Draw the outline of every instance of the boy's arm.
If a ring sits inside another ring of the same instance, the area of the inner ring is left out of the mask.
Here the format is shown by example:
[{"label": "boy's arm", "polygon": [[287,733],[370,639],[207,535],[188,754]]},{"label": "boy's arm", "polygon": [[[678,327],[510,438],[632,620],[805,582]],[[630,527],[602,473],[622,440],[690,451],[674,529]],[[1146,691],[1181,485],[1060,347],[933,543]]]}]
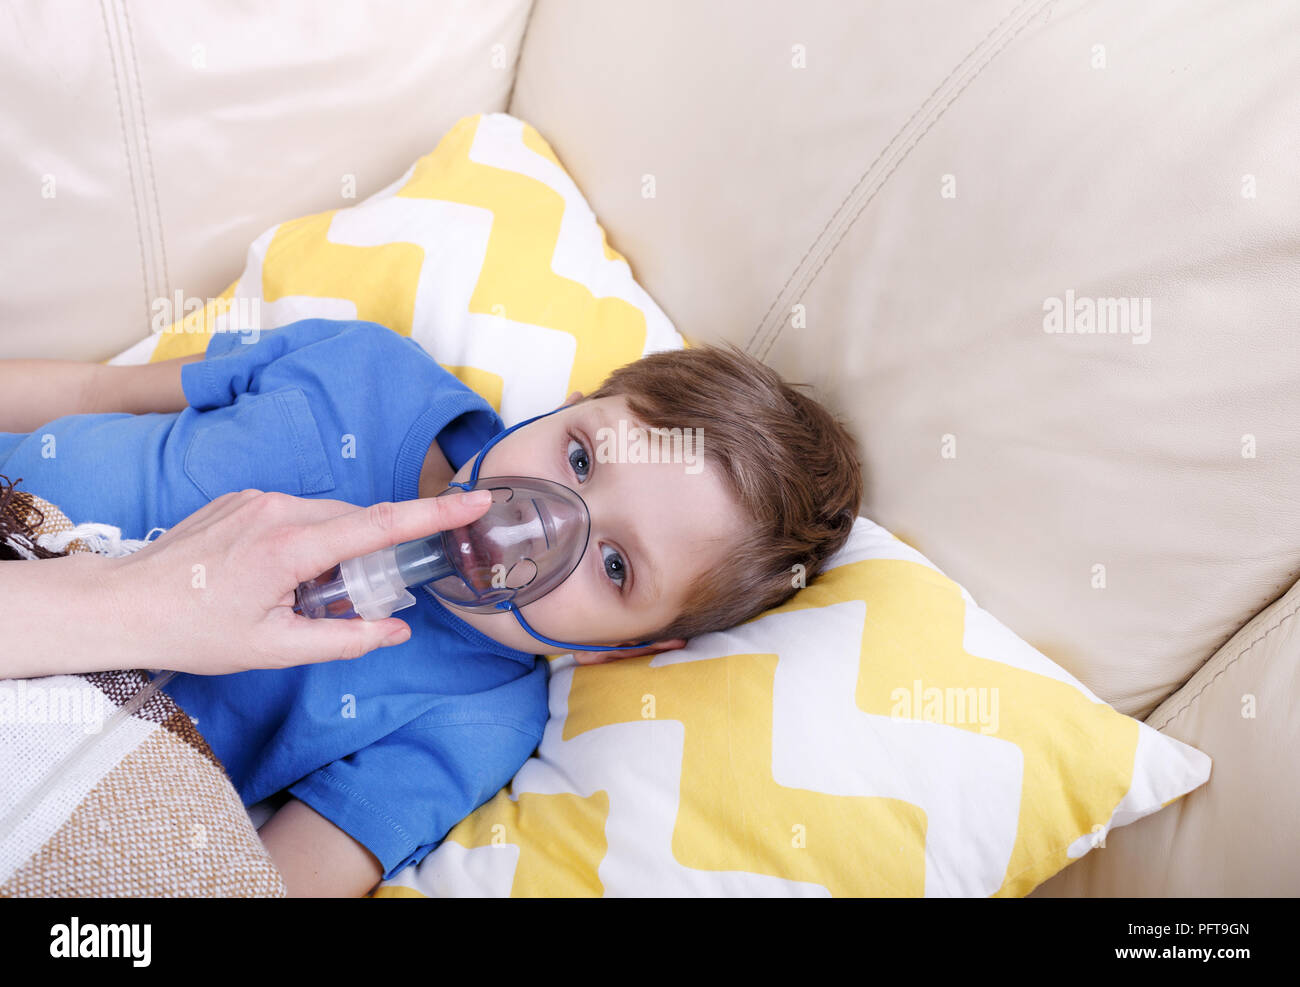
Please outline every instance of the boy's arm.
[{"label": "boy's arm", "polygon": [[179,412],[187,407],[188,403],[181,385],[181,366],[205,359],[205,352],[158,362],[136,365],[94,365],[98,373],[91,374],[81,413],[99,413],[122,412],[135,414]]},{"label": "boy's arm", "polygon": [[373,853],[336,825],[296,798],[291,798],[259,829],[259,835],[284,879],[290,897],[363,897],[378,883],[383,873],[383,867]]},{"label": "boy's arm", "polygon": [[180,366],[204,359],[204,352],[145,365],[115,366],[78,361],[43,359],[0,359],[0,431],[20,433],[30,432],[64,415],[111,412],[148,413],[181,411],[188,405],[180,381]]}]

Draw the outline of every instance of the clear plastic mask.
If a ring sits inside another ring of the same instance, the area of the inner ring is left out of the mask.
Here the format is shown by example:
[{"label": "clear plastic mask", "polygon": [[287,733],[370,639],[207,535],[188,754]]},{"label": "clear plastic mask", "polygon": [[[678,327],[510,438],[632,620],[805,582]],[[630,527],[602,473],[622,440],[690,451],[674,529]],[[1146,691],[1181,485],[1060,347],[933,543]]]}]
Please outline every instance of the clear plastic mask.
[{"label": "clear plastic mask", "polygon": [[590,531],[590,514],[582,497],[570,487],[542,478],[518,476],[479,477],[479,470],[490,448],[515,430],[563,409],[557,409],[519,422],[495,436],[476,454],[469,482],[454,482],[438,496],[489,488],[495,497],[488,511],[474,522],[345,561],[298,587],[295,610],[308,617],[383,619],[417,601],[407,588],[419,586],[434,597],[466,612],[487,613],[510,612],[529,635],[553,648],[564,650],[609,651],[648,646],[650,640],[610,646],[558,641],[536,632],[523,617],[520,608],[545,596],[568,578],[585,555]]},{"label": "clear plastic mask", "polygon": [[[398,568],[415,577],[407,585],[421,584],[426,591],[463,610],[471,612],[498,612],[505,601],[521,607],[546,595],[569,577],[585,554],[591,522],[585,502],[573,489],[542,478],[508,476],[481,478],[475,487],[493,492],[493,503],[484,515],[469,524],[397,546]],[[446,493],[459,493],[454,487]]]},{"label": "clear plastic mask", "polygon": [[[583,499],[569,487],[542,478],[507,476],[480,478],[473,489],[489,489],[494,498],[487,512],[472,522],[347,561],[299,587],[296,608],[308,617],[361,617],[379,620],[416,602],[406,587],[420,587],[452,606],[470,612],[490,613],[526,605],[544,596],[567,579],[584,556],[590,529],[590,515]],[[460,493],[460,488],[451,486],[438,496]]]}]

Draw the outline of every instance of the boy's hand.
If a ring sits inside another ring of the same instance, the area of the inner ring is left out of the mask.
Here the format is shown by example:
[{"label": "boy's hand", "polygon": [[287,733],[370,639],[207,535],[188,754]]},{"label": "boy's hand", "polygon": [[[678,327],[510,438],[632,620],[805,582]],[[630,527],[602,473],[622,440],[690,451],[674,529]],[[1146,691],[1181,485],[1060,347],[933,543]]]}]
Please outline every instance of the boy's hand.
[{"label": "boy's hand", "polygon": [[359,657],[375,648],[407,640],[411,630],[402,620],[312,619],[293,612],[296,586],[350,558],[470,522],[485,514],[492,500],[487,491],[360,507],[339,501],[306,499],[273,492],[246,490],[219,497],[137,552],[94,567],[104,592],[85,594],[88,606],[105,601],[96,616],[108,622],[105,647],[119,649],[112,667],[173,669],[198,674],[219,674]]},{"label": "boy's hand", "polygon": [[371,852],[342,829],[296,798],[291,798],[257,832],[285,882],[289,897],[361,897],[367,895],[381,879],[384,868]]}]

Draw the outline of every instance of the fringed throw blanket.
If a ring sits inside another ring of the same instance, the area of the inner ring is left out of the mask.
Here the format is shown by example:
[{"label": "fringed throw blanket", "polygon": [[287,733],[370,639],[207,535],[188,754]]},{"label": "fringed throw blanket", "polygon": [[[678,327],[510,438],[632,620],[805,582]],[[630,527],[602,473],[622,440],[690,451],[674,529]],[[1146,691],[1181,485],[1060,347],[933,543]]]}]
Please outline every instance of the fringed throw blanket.
[{"label": "fringed throw blanket", "polygon": [[[0,679],[0,896],[97,897],[249,896],[284,897],[287,891],[223,768],[186,713],[163,691],[146,697],[147,671],[141,669],[23,679]],[[74,526],[55,506],[0,477],[0,560],[43,560],[82,550],[124,555],[146,543],[122,541],[118,529],[103,525]]]}]

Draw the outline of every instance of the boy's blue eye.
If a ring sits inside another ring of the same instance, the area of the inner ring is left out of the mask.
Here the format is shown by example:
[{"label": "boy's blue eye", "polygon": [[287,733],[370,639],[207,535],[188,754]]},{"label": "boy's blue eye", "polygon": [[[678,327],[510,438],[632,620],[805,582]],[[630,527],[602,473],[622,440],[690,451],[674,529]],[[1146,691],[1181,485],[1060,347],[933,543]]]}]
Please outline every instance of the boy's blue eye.
[{"label": "boy's blue eye", "polygon": [[[606,573],[621,591],[625,578],[624,562],[618,552],[613,549],[602,546],[602,556]],[[605,555],[606,550],[609,554]]]},{"label": "boy's blue eye", "polygon": [[[617,550],[602,545],[601,549],[603,566],[606,575],[620,593],[623,592],[626,580],[626,564]],[[591,468],[591,463],[586,449],[580,441],[574,437],[572,433],[568,433],[568,441],[566,452],[569,464],[581,483],[587,479]]]},{"label": "boy's blue eye", "polygon": [[568,447],[568,461],[581,482],[585,480],[590,469],[590,461],[584,446],[571,436]]}]

